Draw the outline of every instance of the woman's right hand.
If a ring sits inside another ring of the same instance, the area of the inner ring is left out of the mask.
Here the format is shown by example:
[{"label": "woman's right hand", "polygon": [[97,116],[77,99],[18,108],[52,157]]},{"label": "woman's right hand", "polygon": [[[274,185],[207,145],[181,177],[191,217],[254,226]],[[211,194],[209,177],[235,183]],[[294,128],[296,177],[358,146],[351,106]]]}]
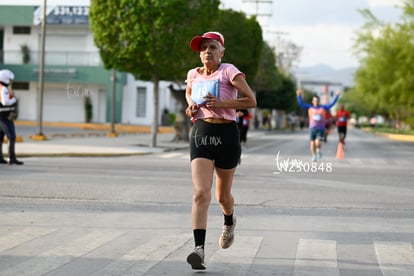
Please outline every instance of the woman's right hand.
[{"label": "woman's right hand", "polygon": [[189,105],[186,109],[185,112],[186,116],[191,118],[192,117],[197,113],[198,109],[198,108],[197,104],[191,104],[193,105]]}]

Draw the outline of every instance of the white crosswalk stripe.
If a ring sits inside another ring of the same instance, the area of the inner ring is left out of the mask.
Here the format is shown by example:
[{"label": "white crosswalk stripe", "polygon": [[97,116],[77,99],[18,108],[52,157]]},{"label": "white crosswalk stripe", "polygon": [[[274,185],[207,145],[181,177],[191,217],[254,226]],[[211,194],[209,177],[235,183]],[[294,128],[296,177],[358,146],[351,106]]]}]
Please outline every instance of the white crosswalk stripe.
[{"label": "white crosswalk stripe", "polygon": [[[73,269],[77,268],[77,275],[92,275],[189,275],[193,272],[185,260],[193,245],[192,233],[175,232],[168,235],[158,235],[162,232],[144,232],[142,237],[136,229],[62,229],[50,227],[29,227],[11,230],[6,228],[0,228],[0,265],[0,275],[72,275]],[[271,267],[272,260],[292,267],[283,271],[291,271],[288,275],[299,276],[308,275],[329,276],[341,276],[340,264],[362,269],[369,264],[371,269],[376,270],[384,276],[400,276],[411,275],[414,268],[414,250],[411,242],[385,241],[378,241],[366,244],[340,243],[331,239],[307,239],[298,237],[283,244],[284,248],[279,248],[261,236],[237,235],[235,242],[231,248],[226,250],[219,249],[216,243],[216,236],[211,236],[207,242],[206,259],[207,270],[214,274],[227,275],[268,275],[272,270],[277,274],[277,265]],[[51,241],[49,246],[37,249],[32,245],[46,242]],[[30,249],[30,254],[26,255],[22,254],[24,249]],[[266,267],[260,268],[261,263],[267,263]],[[272,250],[278,250],[275,255],[271,255]],[[63,237],[69,237],[58,242]]]},{"label": "white crosswalk stripe", "polygon": [[163,153],[159,155],[160,158],[165,159],[188,160],[189,160],[189,153],[177,152],[172,152],[170,153]]},{"label": "white crosswalk stripe", "polygon": [[57,229],[34,228],[36,229],[30,228],[26,228],[24,229],[12,232],[6,235],[0,237],[0,252],[5,251],[16,246],[25,242],[33,239],[47,234],[55,231]]},{"label": "white crosswalk stripe", "polygon": [[334,276],[339,275],[337,260],[337,253],[336,242],[331,240],[322,240],[300,239],[297,251],[294,272],[294,276],[308,276],[312,275],[319,276]]},{"label": "white crosswalk stripe", "polygon": [[218,267],[225,263],[225,268],[230,270],[236,275],[240,276],[244,275],[248,275],[249,269],[252,264],[262,242],[263,238],[261,237],[255,237],[241,236],[237,237],[237,241],[232,246],[231,250],[219,250],[215,252],[213,256],[209,259],[207,263],[208,267]]},{"label": "white crosswalk stripe", "polygon": [[375,250],[377,257],[379,265],[384,276],[401,276],[412,275],[414,272],[414,251],[413,247],[411,243],[383,242],[375,242]]},{"label": "white crosswalk stripe", "polygon": [[117,231],[103,231],[95,230],[73,241],[63,241],[62,245],[41,254],[21,263],[16,266],[1,272],[1,275],[8,275],[13,276],[17,275],[21,276],[26,275],[41,275],[57,268],[65,264],[70,262],[74,259],[81,256],[107,242],[124,233],[123,232]]},{"label": "white crosswalk stripe", "polygon": [[168,255],[178,247],[181,246],[193,237],[189,234],[181,235],[167,236],[157,237],[150,240],[146,243],[128,252],[117,260],[106,267],[101,271],[96,272],[94,275],[142,275],[159,262],[163,260]]},{"label": "white crosswalk stripe", "polygon": [[160,158],[166,159],[182,157],[183,155],[182,153],[176,152],[172,152],[170,153],[165,153],[160,155]]}]

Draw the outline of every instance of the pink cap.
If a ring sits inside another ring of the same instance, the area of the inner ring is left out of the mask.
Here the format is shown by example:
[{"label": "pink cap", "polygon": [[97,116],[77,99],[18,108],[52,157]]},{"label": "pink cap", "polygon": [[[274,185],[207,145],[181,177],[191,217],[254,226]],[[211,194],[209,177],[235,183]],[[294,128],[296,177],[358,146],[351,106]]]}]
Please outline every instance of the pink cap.
[{"label": "pink cap", "polygon": [[193,37],[190,43],[190,47],[195,51],[200,52],[200,46],[201,42],[205,39],[212,39],[217,40],[224,48],[224,39],[223,35],[218,32],[206,32],[201,36],[197,36]]}]

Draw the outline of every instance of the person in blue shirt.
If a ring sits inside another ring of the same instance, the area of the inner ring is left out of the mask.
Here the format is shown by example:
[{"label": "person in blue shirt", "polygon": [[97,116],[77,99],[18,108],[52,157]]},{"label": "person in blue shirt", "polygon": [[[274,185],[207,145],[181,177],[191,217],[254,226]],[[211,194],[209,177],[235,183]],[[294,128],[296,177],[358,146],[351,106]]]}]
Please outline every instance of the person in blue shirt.
[{"label": "person in blue shirt", "polygon": [[321,141],[324,137],[326,120],[327,113],[336,103],[339,98],[340,92],[338,91],[335,96],[329,104],[323,105],[320,104],[320,99],[316,94],[312,100],[312,104],[308,104],[304,103],[302,97],[303,93],[303,89],[297,89],[297,100],[300,107],[307,110],[309,119],[310,139],[310,148],[312,155],[312,161],[316,161],[322,157],[321,146]]}]

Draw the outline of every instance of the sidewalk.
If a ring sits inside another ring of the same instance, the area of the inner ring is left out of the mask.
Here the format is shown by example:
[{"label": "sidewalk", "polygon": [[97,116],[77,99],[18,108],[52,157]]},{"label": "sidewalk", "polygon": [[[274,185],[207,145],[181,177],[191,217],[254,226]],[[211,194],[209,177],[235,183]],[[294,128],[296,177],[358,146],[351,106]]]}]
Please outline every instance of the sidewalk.
[{"label": "sidewalk", "polygon": [[[109,130],[108,125],[100,124],[79,124],[75,125],[61,124],[45,125],[42,132],[46,135],[47,139],[43,141],[37,141],[29,138],[36,133],[36,127],[31,124],[16,122],[16,131],[18,136],[23,142],[16,142],[16,153],[18,157],[47,156],[113,156],[134,155],[147,154],[188,148],[188,142],[182,141],[173,141],[175,134],[171,128],[163,127],[157,135],[157,140],[156,147],[150,147],[151,143],[151,136],[149,127],[138,126],[134,128],[130,126],[117,126],[116,130],[118,135],[117,137],[107,137]],[[2,149],[6,157],[8,152],[5,144]]]},{"label": "sidewalk", "polygon": [[[188,148],[188,143],[183,141],[177,142],[172,142],[174,134],[158,134],[156,147],[150,147],[151,138],[149,134],[124,134],[117,137],[93,137],[52,139],[43,141],[37,141],[27,140],[20,143],[16,143],[16,153],[18,157],[45,156],[113,156],[134,155],[154,153]],[[8,150],[4,150],[6,154]]]}]

